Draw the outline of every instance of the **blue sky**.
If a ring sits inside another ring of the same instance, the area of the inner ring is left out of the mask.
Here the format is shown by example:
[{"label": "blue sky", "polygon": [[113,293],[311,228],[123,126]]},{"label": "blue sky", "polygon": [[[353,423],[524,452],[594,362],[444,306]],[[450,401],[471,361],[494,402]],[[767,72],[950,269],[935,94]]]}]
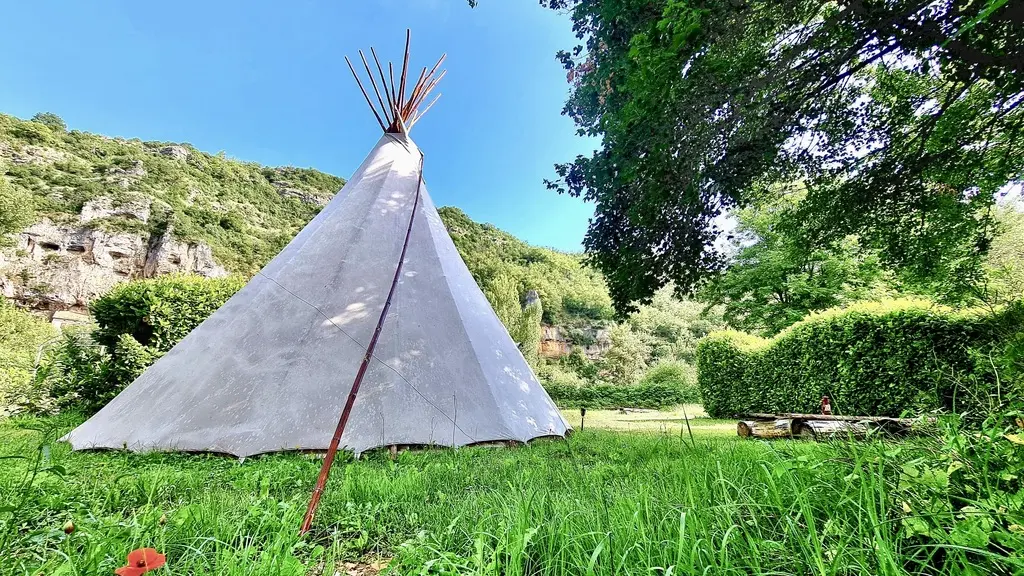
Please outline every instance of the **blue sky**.
[{"label": "blue sky", "polygon": [[578,251],[593,207],[546,190],[542,179],[553,176],[553,164],[593,150],[596,142],[576,137],[571,121],[559,114],[568,91],[564,72],[554,58],[555,51],[574,45],[568,17],[541,8],[535,0],[484,0],[473,10],[462,0],[402,0],[175,2],[9,2],[0,29],[0,111],[26,118],[42,110],[60,114],[71,128],[145,140],[186,141],[207,152],[268,164],[312,167],[345,177],[353,172],[378,137],[379,130],[342,58],[373,45],[381,57],[400,61],[405,28],[412,28],[412,69],[431,64],[445,51],[448,74],[438,87],[443,97],[412,133],[426,155],[425,173],[436,205],[458,205],[474,219],[492,223],[535,244]]}]

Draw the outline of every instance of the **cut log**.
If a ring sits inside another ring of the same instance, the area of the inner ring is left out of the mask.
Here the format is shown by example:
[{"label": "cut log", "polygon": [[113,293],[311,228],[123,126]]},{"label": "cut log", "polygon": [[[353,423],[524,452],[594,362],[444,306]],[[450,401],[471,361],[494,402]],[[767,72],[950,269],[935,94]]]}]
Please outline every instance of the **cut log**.
[{"label": "cut log", "polygon": [[866,436],[871,428],[874,428],[873,423],[865,422],[839,421],[833,420],[807,420],[800,425],[810,430],[812,437],[817,439],[831,437],[862,437]]},{"label": "cut log", "polygon": [[[839,421],[851,421],[856,422],[871,421],[875,422],[882,421],[893,421],[903,423],[909,425],[920,420],[911,418],[900,418],[880,416],[853,416],[835,415],[792,413],[769,414],[767,413],[749,413],[739,417],[746,420],[774,420],[782,418],[804,420]],[[934,421],[934,418],[929,418],[925,421]]]},{"label": "cut log", "polygon": [[785,438],[792,437],[791,420],[781,420],[767,421],[747,420],[739,422],[737,428],[738,435],[742,437],[767,438]]},{"label": "cut log", "polygon": [[811,440],[816,439],[854,437],[864,437],[872,431],[883,431],[890,434],[901,435],[911,432],[911,427],[908,422],[899,419],[883,418],[855,420],[847,418],[841,419],[814,417],[797,418],[789,417],[779,417],[772,419],[753,419],[741,420],[736,427],[738,435],[745,438],[795,438]]}]

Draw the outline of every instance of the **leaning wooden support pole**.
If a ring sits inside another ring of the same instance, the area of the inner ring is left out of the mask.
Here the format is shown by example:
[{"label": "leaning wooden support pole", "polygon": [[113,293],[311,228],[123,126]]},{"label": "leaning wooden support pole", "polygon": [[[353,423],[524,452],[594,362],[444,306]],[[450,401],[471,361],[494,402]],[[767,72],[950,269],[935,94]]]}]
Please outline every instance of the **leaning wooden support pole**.
[{"label": "leaning wooden support pole", "polygon": [[381,108],[386,122],[390,125],[393,121],[389,116],[388,111],[388,107],[384,105],[384,100],[381,96],[372,72],[362,50],[357,51],[361,58],[378,102]]},{"label": "leaning wooden support pole", "polygon": [[371,109],[382,130],[386,131],[387,129],[384,123],[373,104],[368,94],[363,87],[358,75],[346,55],[345,60],[363,95],[368,105]]},{"label": "leaning wooden support pole", "polygon": [[400,278],[420,198],[423,179],[423,156],[421,152],[419,167],[419,178],[407,230],[393,279],[384,305],[382,309],[375,329],[365,352],[326,454],[300,530],[300,536],[306,534],[310,529],[333,464],[342,437],[359,390],[385,322]]},{"label": "leaning wooden support pole", "polygon": [[382,85],[388,104],[388,109],[394,115],[396,107],[393,101],[392,96],[393,89],[389,90],[387,81],[384,74],[382,67],[373,47],[371,47],[370,51],[379,73]]},{"label": "leaning wooden support pole", "polygon": [[410,52],[411,30],[407,29],[406,39],[403,63],[401,73],[398,97],[398,101],[400,105],[405,101],[405,93]]}]

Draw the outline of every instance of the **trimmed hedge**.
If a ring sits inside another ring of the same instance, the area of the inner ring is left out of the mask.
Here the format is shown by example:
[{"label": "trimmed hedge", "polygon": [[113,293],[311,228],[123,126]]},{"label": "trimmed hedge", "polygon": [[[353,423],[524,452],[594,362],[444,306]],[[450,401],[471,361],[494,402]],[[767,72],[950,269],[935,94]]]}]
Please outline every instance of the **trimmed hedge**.
[{"label": "trimmed hedge", "polygon": [[810,316],[769,340],[732,331],[713,333],[700,342],[697,351],[698,381],[706,412],[713,417],[724,417],[751,412],[819,412],[821,396],[829,395],[834,409],[842,414],[896,416],[906,413],[940,409],[962,412],[973,408],[953,376],[971,372],[975,365],[971,349],[985,349],[1018,328],[1024,316],[1021,305],[1013,305],[996,314],[979,310],[956,312],[923,300],[898,300],[880,303],[863,303]]},{"label": "trimmed hedge", "polygon": [[548,382],[543,386],[554,402],[562,408],[590,408],[594,409],[627,407],[636,408],[663,408],[698,401],[692,390],[672,384],[660,383],[644,383],[628,386],[605,384],[595,384],[580,386]]},{"label": "trimmed hedge", "polygon": [[118,285],[105,295],[92,302],[90,309],[98,327],[92,336],[96,341],[112,350],[117,346],[121,335],[127,334],[140,344],[165,353],[214,312],[245,284],[245,280],[238,277],[211,279],[190,275],[169,275],[150,279],[130,282]]}]

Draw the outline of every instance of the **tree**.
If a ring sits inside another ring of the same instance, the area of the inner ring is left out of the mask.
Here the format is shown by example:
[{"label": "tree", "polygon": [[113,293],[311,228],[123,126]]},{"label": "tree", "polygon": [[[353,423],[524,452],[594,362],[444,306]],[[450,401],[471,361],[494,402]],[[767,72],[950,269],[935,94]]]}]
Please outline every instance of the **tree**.
[{"label": "tree", "polygon": [[710,307],[695,301],[674,297],[672,286],[667,286],[657,291],[649,304],[639,306],[637,310],[628,317],[627,322],[632,329],[643,338],[650,348],[652,364],[664,360],[668,361],[675,360],[691,364],[695,363],[697,342],[709,333],[725,327],[722,316],[722,309],[716,306]]},{"label": "tree", "polygon": [[62,132],[67,132],[67,126],[61,117],[56,114],[49,112],[42,112],[34,115],[31,119],[31,121],[43,124],[52,129]]},{"label": "tree", "polygon": [[809,313],[864,299],[871,299],[889,294],[890,289],[875,253],[862,247],[856,237],[848,236],[821,246],[808,246],[793,232],[795,216],[799,215],[804,194],[799,191],[788,191],[774,200],[739,211],[739,231],[740,243],[736,256],[727,269],[704,290],[703,296],[712,303],[724,305],[724,319],[737,329],[771,335],[800,320]]},{"label": "tree", "polygon": [[540,325],[543,309],[539,299],[528,303],[524,306],[521,300],[522,291],[518,282],[509,274],[502,273],[488,280],[483,291],[499,319],[507,329],[512,339],[516,342],[524,356],[532,365],[536,365],[541,337]]},{"label": "tree", "polygon": [[9,235],[20,231],[26,226],[30,224],[34,216],[33,200],[31,195],[14,186],[0,173],[0,246],[9,245],[10,241]]},{"label": "tree", "polygon": [[650,355],[650,347],[640,335],[631,330],[628,324],[622,323],[613,325],[610,331],[611,346],[603,360],[603,368],[608,378],[615,384],[631,385],[637,382],[647,367],[647,360]]},{"label": "tree", "polygon": [[1014,301],[1024,298],[1024,213],[1019,206],[1001,207],[995,211],[995,219],[998,229],[985,260],[985,265],[987,281],[983,287],[984,291],[980,296],[983,300],[995,303]]},{"label": "tree", "polygon": [[815,0],[541,0],[547,7],[569,11],[581,46],[559,55],[574,88],[563,112],[574,120],[581,134],[602,138],[598,152],[555,167],[559,178],[548,186],[596,203],[596,212],[583,244],[590,258],[606,274],[616,308],[621,312],[649,299],[660,286],[673,281],[680,291],[692,291],[726,265],[725,257],[713,247],[720,234],[721,215],[749,204],[778,183],[803,181],[808,190],[799,233],[807,242],[823,246],[856,233],[885,262],[924,280],[957,270],[977,270],[993,229],[985,213],[996,190],[1021,177],[1024,116],[1024,33],[1019,4],[999,1],[861,0],[840,3]]}]

